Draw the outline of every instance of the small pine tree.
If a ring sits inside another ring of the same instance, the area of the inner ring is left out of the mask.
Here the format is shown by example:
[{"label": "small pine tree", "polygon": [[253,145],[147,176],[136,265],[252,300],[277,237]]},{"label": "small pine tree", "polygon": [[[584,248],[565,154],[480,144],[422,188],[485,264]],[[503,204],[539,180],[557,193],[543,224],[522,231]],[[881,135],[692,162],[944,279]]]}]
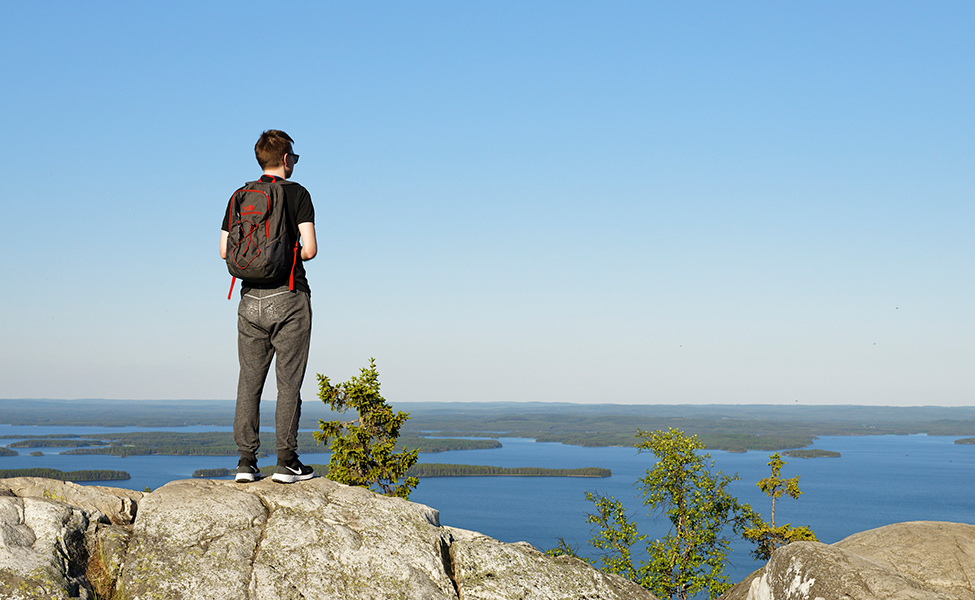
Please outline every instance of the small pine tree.
[{"label": "small pine tree", "polygon": [[782,468],[786,463],[777,452],[770,457],[771,476],[762,479],[756,485],[771,498],[771,517],[769,522],[765,522],[758,513],[754,512],[749,516],[753,526],[744,529],[742,536],[756,544],[756,549],[751,553],[755,558],[761,560],[768,560],[777,547],[796,541],[818,541],[809,526],[793,527],[789,524],[776,527],[775,518],[776,500],[784,494],[796,500],[802,494],[798,486],[799,475],[785,480],[780,475]]},{"label": "small pine tree", "polygon": [[357,411],[359,418],[348,422],[319,420],[319,430],[313,433],[318,442],[327,444],[331,452],[328,478],[344,484],[374,489],[386,495],[407,499],[419,481],[416,477],[406,477],[407,470],[417,462],[417,450],[393,453],[401,425],[409,418],[409,412],[394,412],[379,392],[380,387],[379,376],[374,359],[370,358],[369,367],[360,369],[360,376],[333,386],[325,375],[318,374],[319,398],[334,411],[341,412],[351,409]]}]

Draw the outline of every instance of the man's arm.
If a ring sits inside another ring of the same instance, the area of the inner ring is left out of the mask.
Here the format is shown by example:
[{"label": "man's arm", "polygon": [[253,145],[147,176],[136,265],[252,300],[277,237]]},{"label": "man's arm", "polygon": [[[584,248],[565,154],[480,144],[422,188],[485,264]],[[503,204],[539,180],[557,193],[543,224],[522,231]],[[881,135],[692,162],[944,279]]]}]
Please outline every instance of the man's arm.
[{"label": "man's arm", "polygon": [[298,224],[299,233],[301,238],[302,246],[300,255],[301,259],[305,261],[313,259],[317,254],[317,245],[314,222],[304,222]]},{"label": "man's arm", "polygon": [[229,232],[221,229],[220,246],[220,255],[221,259],[227,259],[227,243],[229,236]]}]

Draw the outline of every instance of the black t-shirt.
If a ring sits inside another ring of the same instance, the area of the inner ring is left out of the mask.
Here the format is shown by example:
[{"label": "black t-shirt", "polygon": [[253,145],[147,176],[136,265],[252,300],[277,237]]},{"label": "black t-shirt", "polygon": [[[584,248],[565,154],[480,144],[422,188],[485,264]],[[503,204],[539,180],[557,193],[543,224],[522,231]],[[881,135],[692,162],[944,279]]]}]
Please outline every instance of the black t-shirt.
[{"label": "black t-shirt", "polygon": [[[307,222],[314,223],[314,209],[310,195],[304,187],[296,183],[290,182],[282,187],[285,195],[286,221],[286,227],[292,240],[299,240],[298,224]],[[294,268],[294,289],[310,293],[310,288],[307,280],[303,263],[299,256]],[[257,284],[245,281],[242,282],[242,293],[249,288],[256,288],[269,289],[279,287],[288,283],[287,275],[281,281],[264,284]],[[222,223],[222,231],[229,231],[230,225],[230,206],[229,202]],[[267,182],[278,181],[283,181],[281,178],[264,174],[259,180]]]}]

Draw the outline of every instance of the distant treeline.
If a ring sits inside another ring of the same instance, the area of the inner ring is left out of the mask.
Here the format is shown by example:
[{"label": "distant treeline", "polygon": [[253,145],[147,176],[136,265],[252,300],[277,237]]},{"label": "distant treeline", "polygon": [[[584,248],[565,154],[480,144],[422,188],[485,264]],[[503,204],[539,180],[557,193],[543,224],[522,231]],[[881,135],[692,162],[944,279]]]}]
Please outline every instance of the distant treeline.
[{"label": "distant treeline", "polygon": [[975,438],[962,438],[954,441],[955,444],[970,445],[975,444]]},{"label": "distant treeline", "polygon": [[196,470],[192,473],[192,477],[197,478],[212,478],[227,477],[234,473],[231,469],[223,468],[216,468],[214,469],[200,469]]},{"label": "distant treeline", "polygon": [[458,450],[492,449],[501,448],[502,444],[497,439],[451,439],[418,437],[414,435],[405,435],[397,440],[396,451],[401,451],[405,449],[416,449],[422,453],[434,453]]},{"label": "distant treeline", "polygon": [[[144,455],[194,455],[215,456],[234,455],[239,453],[231,432],[124,432],[121,433],[98,434],[97,438],[108,444],[108,447],[88,448],[83,447],[62,452],[66,455],[87,455],[98,454],[118,456],[122,457]],[[274,437],[272,433],[261,437],[263,446],[274,448]]]},{"label": "distant treeline", "polygon": [[74,439],[65,439],[60,437],[49,439],[45,438],[25,440],[8,444],[7,448],[29,448],[52,447],[80,447],[101,446],[106,445],[105,442],[98,440]]},{"label": "distant treeline", "polygon": [[9,434],[0,436],[0,439],[47,439],[70,438],[75,438],[80,437],[76,434],[72,434],[51,434],[29,435],[25,435]]},{"label": "distant treeline", "polygon": [[421,478],[428,477],[483,476],[534,476],[557,477],[611,477],[611,469],[599,468],[558,469],[526,467],[511,468],[477,465],[440,464],[434,463],[428,464],[420,463],[410,468],[407,475]]},{"label": "distant treeline", "polygon": [[[677,428],[700,439],[709,449],[741,452],[749,450],[772,451],[808,447],[816,437],[852,435],[898,435],[919,434],[975,437],[975,407],[903,407],[787,405],[638,405],[494,402],[490,403],[396,403],[394,408],[411,413],[401,432],[401,447],[430,452],[467,448],[483,448],[495,438],[513,437],[584,446],[633,446],[637,429],[647,431]],[[174,427],[192,425],[230,425],[233,421],[234,401],[161,401],[0,399],[0,413],[4,422],[15,425]],[[115,449],[97,449],[98,453],[122,455],[137,454],[173,454],[236,455],[236,448],[227,432],[221,440],[202,443],[191,434],[170,433],[184,438],[177,440],[124,438],[114,433]],[[331,413],[320,402],[304,403],[301,428],[317,428],[317,419],[345,418]],[[273,431],[274,402],[265,402],[262,427]],[[309,432],[298,436],[303,453],[316,445]],[[432,440],[428,436],[482,438],[474,440]],[[273,435],[262,439],[262,448],[274,449]],[[96,436],[75,436],[90,439],[108,439],[104,433]]]},{"label": "distant treeline", "polygon": [[844,406],[840,407],[788,406],[685,406],[559,405],[498,403],[504,407],[488,410],[475,407],[449,408],[412,413],[412,418],[404,426],[404,434],[422,431],[429,435],[451,435],[488,438],[509,437],[532,438],[539,442],[551,442],[591,447],[612,446],[634,446],[637,429],[647,431],[677,428],[698,438],[710,450],[741,452],[756,450],[768,452],[810,446],[817,437],[852,435],[902,435],[924,433],[931,435],[975,435],[975,418],[971,409],[930,407],[908,408]]},{"label": "distant treeline", "polygon": [[83,470],[66,472],[55,469],[45,468],[30,468],[28,469],[16,469],[0,470],[0,479],[18,477],[40,477],[57,480],[74,482],[81,481],[98,481],[127,480],[131,478],[130,474],[124,471],[104,470]]},{"label": "distant treeline", "polygon": [[800,449],[796,450],[790,450],[783,452],[784,455],[796,458],[809,458],[828,457],[832,458],[841,457],[841,453],[833,451],[818,449]]},{"label": "distant treeline", "polygon": [[[41,447],[75,447],[62,453],[66,455],[112,455],[122,457],[144,455],[180,455],[231,456],[239,454],[231,432],[124,432],[92,435],[73,435],[57,434],[49,436],[35,436],[30,439],[9,444],[8,447],[30,448]],[[417,449],[421,452],[442,452],[446,451],[499,448],[501,443],[493,439],[430,439],[412,435],[399,438],[397,448]],[[307,453],[312,451],[325,452],[326,448],[315,440],[312,432],[301,432],[298,436],[299,450]],[[275,448],[274,432],[263,432],[261,436],[262,449]],[[0,448],[0,456],[17,455],[16,451]],[[266,450],[262,450],[261,456],[267,456]]]},{"label": "distant treeline", "polygon": [[[729,433],[705,430],[701,426],[695,434],[708,449],[735,452],[744,452],[751,450],[772,451],[809,445],[813,443],[814,436],[788,433],[762,435],[747,433]],[[629,431],[574,433],[542,433],[532,436],[538,442],[550,442],[587,447],[626,446],[633,446],[635,441],[635,429]]]},{"label": "distant treeline", "polygon": [[[3,424],[40,426],[91,427],[172,427],[199,426],[231,426],[234,420],[235,400],[143,400],[89,399],[66,400],[60,399],[0,399],[0,412]],[[316,400],[303,402],[300,428],[305,429],[317,428],[319,419],[330,420],[344,417],[331,412],[327,406]],[[273,429],[276,402],[266,400],[262,402],[261,426]]]}]

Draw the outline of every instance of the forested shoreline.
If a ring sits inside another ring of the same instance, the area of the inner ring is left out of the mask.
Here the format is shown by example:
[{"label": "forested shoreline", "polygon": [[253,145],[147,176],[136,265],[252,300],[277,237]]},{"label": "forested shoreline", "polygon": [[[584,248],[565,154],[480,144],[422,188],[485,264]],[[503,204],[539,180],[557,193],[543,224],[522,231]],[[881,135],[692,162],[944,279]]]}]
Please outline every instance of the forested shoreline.
[{"label": "forested shoreline", "polygon": [[[66,455],[111,455],[120,457],[154,455],[187,456],[231,456],[239,454],[231,432],[154,432],[150,431],[80,435],[53,434],[49,436],[35,435],[25,440],[8,444],[6,448],[0,448],[0,456],[18,454],[12,448],[73,448],[60,453]],[[501,448],[501,443],[494,439],[450,439],[405,436],[398,440],[397,448],[404,447],[426,453],[434,453],[450,451]],[[324,452],[326,448],[317,443],[311,432],[300,432],[298,438],[300,452]],[[273,431],[260,433],[262,448],[274,448],[275,440]],[[261,456],[266,456],[266,451],[262,451]]]},{"label": "forested shoreline", "polygon": [[837,458],[841,457],[841,453],[822,449],[798,449],[796,450],[789,450],[782,453],[788,457],[808,459],[811,458]]},{"label": "forested shoreline", "polygon": [[12,469],[0,470],[0,479],[19,477],[41,477],[55,480],[76,482],[83,481],[89,482],[94,481],[108,481],[127,480],[131,478],[129,472],[112,470],[82,470],[65,472],[57,469],[45,468],[29,468],[25,469]]},{"label": "forested shoreline", "polygon": [[430,477],[487,476],[531,476],[554,477],[585,477],[594,478],[609,477],[613,474],[610,469],[590,467],[591,468],[560,469],[525,467],[510,468],[478,465],[470,465],[427,463],[417,463],[407,471],[407,475],[421,478]]},{"label": "forested shoreline", "polygon": [[[674,427],[696,436],[710,449],[744,453],[749,450],[774,451],[804,448],[823,436],[920,434],[975,437],[975,407],[900,407],[784,405],[643,405],[528,403],[407,403],[395,406],[411,413],[403,427],[398,447],[428,452],[499,447],[498,438],[513,437],[588,447],[633,446],[637,430],[650,431]],[[229,426],[233,421],[234,402],[230,401],[0,400],[2,420],[15,425],[179,427],[190,426]],[[151,432],[162,435],[147,437],[146,433],[73,436],[78,439],[99,439],[109,443],[104,447],[78,447],[70,453],[126,456],[139,454],[208,455],[232,455],[237,453],[230,433],[195,434]],[[318,420],[348,417],[332,413],[321,403],[308,401],[303,404],[301,428],[317,429]],[[264,402],[262,430],[273,431],[274,402]],[[309,432],[303,432],[298,443],[305,453],[317,445]],[[262,436],[262,448],[273,447],[273,437]],[[29,447],[57,447],[51,441]]]}]

